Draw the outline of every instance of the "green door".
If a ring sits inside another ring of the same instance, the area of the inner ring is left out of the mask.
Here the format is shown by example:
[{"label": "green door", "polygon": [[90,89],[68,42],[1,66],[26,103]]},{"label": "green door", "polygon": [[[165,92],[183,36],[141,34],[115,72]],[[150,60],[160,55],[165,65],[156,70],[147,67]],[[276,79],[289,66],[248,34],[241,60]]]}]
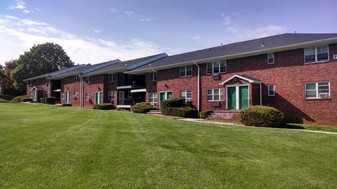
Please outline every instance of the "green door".
[{"label": "green door", "polygon": [[227,102],[228,108],[229,110],[234,109],[236,109],[236,87],[227,87]]},{"label": "green door", "polygon": [[239,109],[247,109],[248,107],[248,86],[240,86],[239,89]]},{"label": "green door", "polygon": [[173,98],[172,97],[172,92],[162,92],[158,93],[160,94],[160,105],[161,103],[162,102],[165,100]]}]

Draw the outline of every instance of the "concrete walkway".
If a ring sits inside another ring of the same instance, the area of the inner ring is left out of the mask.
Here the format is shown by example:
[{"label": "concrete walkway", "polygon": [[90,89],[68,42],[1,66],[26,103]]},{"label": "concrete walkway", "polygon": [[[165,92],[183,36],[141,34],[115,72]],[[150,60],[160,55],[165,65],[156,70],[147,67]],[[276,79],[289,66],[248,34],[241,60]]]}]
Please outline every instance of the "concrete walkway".
[{"label": "concrete walkway", "polygon": [[[212,121],[203,119],[193,118],[176,118],[179,120],[187,121],[191,122],[204,123],[216,124],[223,125],[231,125],[240,126],[244,126],[246,125],[236,123],[220,122],[216,121]],[[333,135],[337,135],[337,132],[318,131],[314,130],[297,129],[288,129],[291,130],[300,131],[313,133],[328,134]],[[246,127],[251,127],[249,126],[248,126]]]}]

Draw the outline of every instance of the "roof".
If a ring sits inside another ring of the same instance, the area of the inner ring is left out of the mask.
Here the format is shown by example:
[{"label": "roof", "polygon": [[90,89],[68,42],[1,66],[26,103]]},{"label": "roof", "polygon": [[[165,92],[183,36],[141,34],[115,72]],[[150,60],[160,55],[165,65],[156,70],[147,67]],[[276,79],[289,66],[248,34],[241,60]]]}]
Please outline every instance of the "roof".
[{"label": "roof", "polygon": [[25,82],[33,80],[42,79],[52,78],[63,75],[68,73],[75,72],[86,67],[87,65],[82,64],[80,65],[76,65],[69,68],[64,69],[49,73],[33,77],[29,78],[28,78],[24,80]]},{"label": "roof", "polygon": [[136,59],[129,60],[121,62],[122,63],[114,64],[110,65],[103,68],[97,69],[96,70],[89,73],[84,73],[81,75],[85,76],[89,76],[103,74],[114,73],[128,71],[138,68],[151,63],[153,62],[164,58],[168,56],[167,55],[166,53],[160,53],[162,54],[158,54],[140,58]]},{"label": "roof", "polygon": [[250,83],[261,83],[261,81],[249,76],[245,75],[235,75],[231,77],[224,81],[220,83],[220,85],[224,85],[225,84],[231,80],[235,78],[243,79],[244,80],[249,82]]},{"label": "roof", "polygon": [[295,34],[285,33],[287,34],[282,34],[240,42],[204,49],[186,53],[169,56],[160,60],[147,65],[130,72],[131,73],[137,73],[149,71],[154,69],[158,70],[172,68],[178,66],[186,65],[196,63],[204,63],[208,61],[213,61],[223,59],[230,59],[266,53],[271,52],[276,52],[293,49],[306,47],[317,44],[322,43],[337,42],[337,33],[325,34],[309,34],[293,33]]}]

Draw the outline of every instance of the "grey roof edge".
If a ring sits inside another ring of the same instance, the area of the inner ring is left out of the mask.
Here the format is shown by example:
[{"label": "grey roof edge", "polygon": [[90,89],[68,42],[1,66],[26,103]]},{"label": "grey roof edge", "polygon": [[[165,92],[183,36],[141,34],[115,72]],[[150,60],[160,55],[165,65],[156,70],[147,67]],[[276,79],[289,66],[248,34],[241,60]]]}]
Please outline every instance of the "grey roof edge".
[{"label": "grey roof edge", "polygon": [[147,59],[139,62],[138,63],[133,65],[126,68],[127,71],[130,71],[138,68],[151,63],[155,61],[159,60],[168,56],[166,53],[162,53],[155,55],[150,58]]},{"label": "grey roof edge", "polygon": [[[96,69],[95,73],[89,74],[91,73],[86,74],[82,74],[81,77],[87,77],[104,74],[111,74],[121,72],[127,73],[128,71],[126,70],[131,69],[137,69],[137,68],[151,63],[155,61],[159,60],[163,58],[167,57],[169,56],[165,53],[161,53],[159,54],[149,56],[147,56],[151,58],[149,58],[131,66],[125,68],[121,68],[108,70],[97,71]],[[130,60],[123,61],[120,63],[124,63],[126,62],[136,60],[134,59]],[[147,58],[145,57],[141,57],[143,58]],[[141,59],[141,58],[137,58],[137,59]],[[134,67],[136,68],[133,68]]]},{"label": "grey roof edge", "polygon": [[122,62],[118,59],[114,59],[116,60],[112,60],[107,62],[100,63],[99,65],[91,65],[93,66],[80,72],[80,75],[83,76],[89,75],[90,73],[96,71],[100,69],[102,69],[111,65],[120,63]]},{"label": "grey roof edge", "polygon": [[46,78],[44,79],[48,78],[48,74],[45,74],[41,75],[29,78],[22,80],[27,83],[28,81],[40,79]]},{"label": "grey roof edge", "polygon": [[222,56],[213,57],[209,58],[192,60],[188,61],[171,64],[167,65],[154,67],[150,68],[145,68],[135,69],[131,71],[128,71],[128,73],[133,74],[138,74],[145,73],[158,70],[161,70],[173,68],[180,66],[191,65],[197,63],[195,64],[200,64],[205,63],[210,61],[214,61],[222,59],[229,59],[240,58],[250,56],[267,53],[284,51],[285,50],[290,50],[298,48],[305,48],[309,47],[313,45],[318,45],[322,44],[323,45],[329,43],[337,43],[337,37],[332,37],[334,38],[330,38],[319,40],[310,41],[308,42],[298,43],[290,45],[286,45],[272,48],[259,50],[255,51],[251,51],[240,53]]}]

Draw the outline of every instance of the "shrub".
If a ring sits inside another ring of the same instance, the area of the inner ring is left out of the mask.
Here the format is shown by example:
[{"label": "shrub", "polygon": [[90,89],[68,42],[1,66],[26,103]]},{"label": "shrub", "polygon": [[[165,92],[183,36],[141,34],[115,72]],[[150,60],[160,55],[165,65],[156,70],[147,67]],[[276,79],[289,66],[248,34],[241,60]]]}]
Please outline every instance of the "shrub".
[{"label": "shrub", "polygon": [[205,111],[201,111],[200,114],[200,118],[205,119],[210,115],[215,112],[212,110],[203,110]]},{"label": "shrub", "polygon": [[20,95],[22,96],[17,96],[12,99],[12,101],[17,103],[20,102],[30,102],[33,100],[31,98],[25,95]]},{"label": "shrub", "polygon": [[62,104],[62,106],[67,107],[73,106],[70,104]]},{"label": "shrub", "polygon": [[93,107],[93,109],[104,110],[110,110],[115,109],[114,105],[110,103],[103,103],[101,104],[95,104]]},{"label": "shrub", "polygon": [[193,118],[198,117],[198,111],[190,104],[185,103],[185,99],[169,99],[171,100],[166,100],[161,103],[161,111],[163,115],[175,116],[182,117],[189,117]]},{"label": "shrub", "polygon": [[243,110],[239,113],[240,121],[244,124],[250,126],[271,127],[279,127],[285,124],[285,117],[284,113],[275,108],[266,106],[252,106],[245,110]]},{"label": "shrub", "polygon": [[57,100],[57,98],[55,97],[49,97],[45,98],[45,103],[50,104],[55,104]]},{"label": "shrub", "polygon": [[3,100],[7,101],[11,101],[13,97],[14,96],[4,94],[0,94],[0,101]]},{"label": "shrub", "polygon": [[45,98],[40,98],[40,102],[43,103],[45,103]]},{"label": "shrub", "polygon": [[131,111],[133,111],[135,113],[146,113],[150,111],[150,110],[154,110],[158,109],[157,106],[151,104],[146,102],[143,102],[139,103],[131,107]]}]

